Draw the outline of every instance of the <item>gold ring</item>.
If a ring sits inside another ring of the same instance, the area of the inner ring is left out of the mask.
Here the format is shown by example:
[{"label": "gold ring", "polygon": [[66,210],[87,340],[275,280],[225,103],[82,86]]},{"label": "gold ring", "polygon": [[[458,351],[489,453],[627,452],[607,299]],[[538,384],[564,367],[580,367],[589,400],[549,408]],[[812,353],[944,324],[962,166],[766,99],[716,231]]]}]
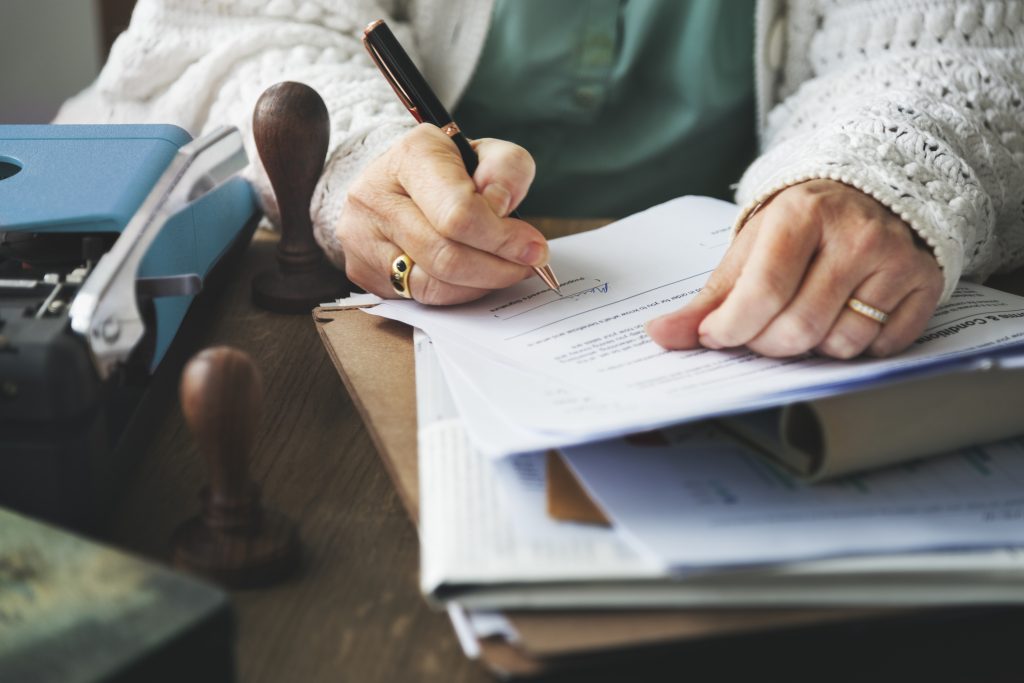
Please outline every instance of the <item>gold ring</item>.
[{"label": "gold ring", "polygon": [[409,276],[414,264],[411,258],[407,254],[403,253],[394,259],[391,265],[390,282],[395,293],[404,298],[408,299],[412,298],[409,288]]},{"label": "gold ring", "polygon": [[847,306],[853,311],[882,325],[886,323],[889,318],[889,314],[862,301],[852,296],[847,302]]}]

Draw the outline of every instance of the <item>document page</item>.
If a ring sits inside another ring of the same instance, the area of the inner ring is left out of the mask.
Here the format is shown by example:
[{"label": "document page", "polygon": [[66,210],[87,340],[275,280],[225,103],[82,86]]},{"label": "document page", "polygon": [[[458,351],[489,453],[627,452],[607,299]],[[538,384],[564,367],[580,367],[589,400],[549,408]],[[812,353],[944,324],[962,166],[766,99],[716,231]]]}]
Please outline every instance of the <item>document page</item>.
[{"label": "document page", "polygon": [[597,439],[641,429],[827,395],[892,376],[931,371],[977,356],[1020,346],[1024,340],[1024,298],[969,284],[961,285],[951,302],[939,310],[917,343],[897,358],[836,361],[810,355],[773,360],[745,350],[665,351],[652,342],[643,330],[645,321],[680,307],[698,292],[724,252],[735,210],[732,204],[704,198],[684,197],[650,209],[599,230],[552,241],[552,266],[562,281],[562,296],[550,291],[535,277],[473,303],[454,307],[431,307],[408,301],[388,301],[368,311],[425,329],[435,343],[460,410],[502,415],[484,419],[504,423],[499,439],[484,438],[492,426],[467,417],[467,427],[475,441],[492,456]]},{"label": "document page", "polygon": [[809,485],[799,481],[709,423],[564,449],[567,461],[616,525],[671,569],[683,570],[714,566],[803,561],[823,557],[1024,546],[1024,438],[965,450],[832,482]]},{"label": "document page", "polygon": [[470,442],[446,395],[446,385],[425,335],[415,335],[418,414],[420,419],[419,450],[421,561],[421,582],[425,594],[431,594],[446,584],[464,584],[571,580],[634,579],[661,575],[660,565],[642,556],[616,532],[608,528],[559,523],[545,516],[542,453],[500,466],[479,453]]},{"label": "document page", "polygon": [[[544,455],[537,453],[499,460],[487,459],[469,440],[446,389],[446,382],[429,339],[417,330],[415,337],[418,412],[421,429],[419,454],[420,494],[421,578],[423,592],[435,600],[457,599],[466,605],[483,608],[676,607],[713,606],[869,604],[914,605],[1024,601],[1024,554],[1008,548],[967,552],[870,555],[703,571],[684,576],[673,572],[663,558],[628,535],[622,526],[612,529],[554,521],[546,515]],[[628,482],[631,463],[618,460]],[[782,524],[775,529],[777,536],[789,533]]]}]

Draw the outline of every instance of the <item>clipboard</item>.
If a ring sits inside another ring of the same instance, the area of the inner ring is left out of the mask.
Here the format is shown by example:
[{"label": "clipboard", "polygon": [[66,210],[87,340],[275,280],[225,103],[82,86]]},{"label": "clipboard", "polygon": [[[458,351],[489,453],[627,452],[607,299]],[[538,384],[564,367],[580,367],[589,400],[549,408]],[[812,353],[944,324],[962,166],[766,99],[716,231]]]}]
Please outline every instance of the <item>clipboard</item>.
[{"label": "clipboard", "polygon": [[[936,644],[935,628],[951,620],[960,626],[995,623],[994,613],[1009,614],[1019,620],[1021,612],[1004,608],[866,609],[817,609],[517,611],[504,613],[518,635],[514,643],[498,636],[478,641],[482,663],[501,676],[533,676],[616,658],[637,662],[636,657],[661,657],[667,652],[680,653],[702,651],[727,643],[771,642],[773,650],[779,651],[779,638],[786,635],[795,648],[802,650],[804,641],[830,636],[840,643],[846,631],[874,637],[913,625],[916,633],[929,633],[929,643]],[[419,504],[415,394],[412,390],[414,367],[411,328],[399,323],[366,314],[356,309],[314,309],[314,321],[328,354],[358,408],[380,456],[412,521],[417,522]]]}]

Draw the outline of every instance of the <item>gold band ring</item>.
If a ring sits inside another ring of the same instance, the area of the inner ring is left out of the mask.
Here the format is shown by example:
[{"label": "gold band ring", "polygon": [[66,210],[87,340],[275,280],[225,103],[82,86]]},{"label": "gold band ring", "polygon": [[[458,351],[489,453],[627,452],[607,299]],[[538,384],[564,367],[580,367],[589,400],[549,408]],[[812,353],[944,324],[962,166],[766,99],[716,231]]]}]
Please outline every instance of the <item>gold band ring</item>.
[{"label": "gold band ring", "polygon": [[851,310],[882,325],[886,323],[889,318],[889,314],[862,301],[852,296],[846,304]]},{"label": "gold band ring", "polygon": [[414,264],[411,258],[403,252],[392,261],[389,280],[395,293],[404,298],[408,299],[412,298],[409,288],[409,276]]}]

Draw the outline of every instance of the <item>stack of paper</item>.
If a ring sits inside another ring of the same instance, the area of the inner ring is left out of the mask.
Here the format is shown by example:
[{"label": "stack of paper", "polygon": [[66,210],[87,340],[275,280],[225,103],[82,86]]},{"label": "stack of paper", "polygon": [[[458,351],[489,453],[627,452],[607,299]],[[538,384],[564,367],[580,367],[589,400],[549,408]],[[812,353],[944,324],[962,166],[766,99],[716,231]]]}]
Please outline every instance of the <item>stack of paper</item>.
[{"label": "stack of paper", "polygon": [[645,333],[644,323],[655,315],[676,309],[697,293],[725,250],[735,206],[706,198],[685,197],[650,209],[599,230],[560,239],[552,247],[552,266],[562,279],[562,296],[550,291],[535,277],[469,305],[433,308],[410,301],[388,301],[368,311],[424,329],[434,342],[457,406],[475,445],[488,455],[499,456],[590,442],[654,428],[844,392],[909,377],[973,367],[990,367],[1009,358],[1018,365],[1024,352],[1024,298],[969,283],[962,284],[949,303],[939,308],[920,340],[896,358],[837,361],[809,354],[795,358],[769,359],[745,350],[668,352],[654,344]]},{"label": "stack of paper", "polygon": [[[810,486],[793,478],[722,429],[697,419],[836,393],[897,378],[1017,361],[1024,338],[1024,298],[965,284],[910,351],[895,359],[836,362],[812,356],[772,361],[744,351],[665,352],[647,339],[642,324],[656,313],[678,307],[697,291],[723,251],[734,207],[711,200],[687,198],[665,204],[599,231],[557,241],[553,266],[565,279],[561,298],[531,280],[467,306],[439,310],[408,302],[386,302],[369,312],[405,321],[429,333],[416,336],[423,590],[436,601],[478,609],[584,607],[911,605],[1024,602],[1024,499],[1024,440],[967,450],[834,483]],[[560,523],[545,516],[543,449],[557,447],[614,525],[602,527]],[[653,428],[658,438],[638,440],[620,437]]]},{"label": "stack of paper", "polygon": [[[1024,531],[1018,521],[1024,510],[1024,440],[943,456],[929,462],[825,485],[802,484],[711,425],[665,431],[666,443],[635,445],[619,440],[566,450],[573,467],[616,524],[612,528],[554,521],[545,514],[545,471],[541,452],[494,461],[473,446],[456,412],[429,338],[418,333],[415,344],[419,421],[421,581],[424,594],[438,602],[478,610],[517,608],[897,605],[904,606],[1024,602]],[[955,548],[959,550],[909,552],[931,547]]]}]

